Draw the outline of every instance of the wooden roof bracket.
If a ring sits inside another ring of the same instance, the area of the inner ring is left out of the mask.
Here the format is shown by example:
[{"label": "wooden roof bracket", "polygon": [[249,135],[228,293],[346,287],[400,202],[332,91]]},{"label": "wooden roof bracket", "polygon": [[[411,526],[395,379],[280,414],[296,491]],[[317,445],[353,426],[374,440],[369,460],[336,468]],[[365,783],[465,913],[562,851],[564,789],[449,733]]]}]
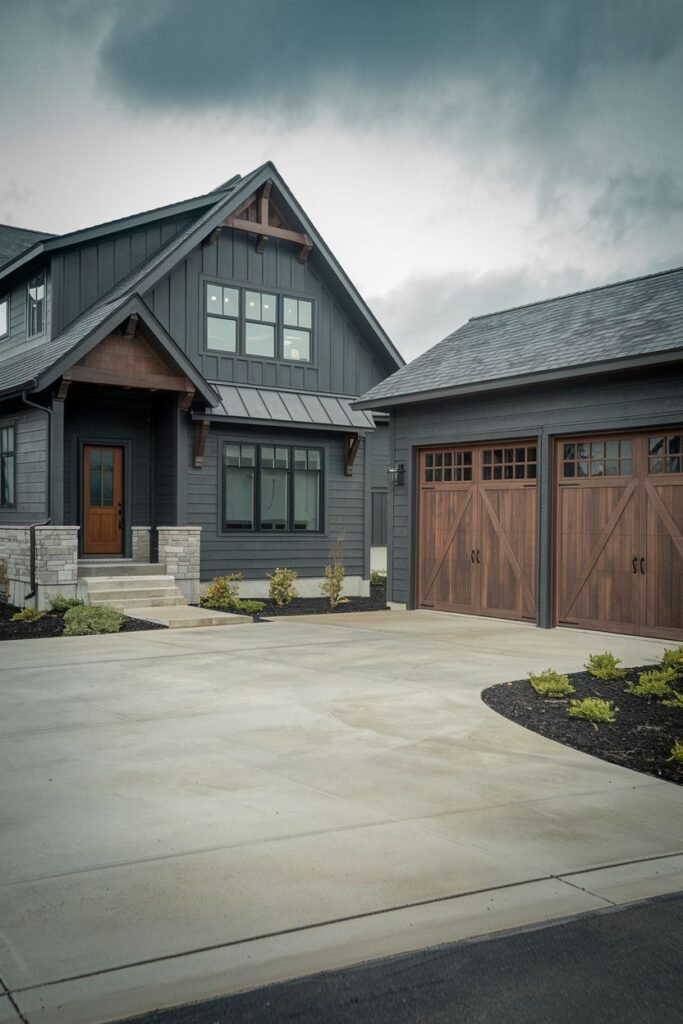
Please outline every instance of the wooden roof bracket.
[{"label": "wooden roof bracket", "polygon": [[199,469],[203,468],[205,447],[210,427],[210,420],[205,418],[195,422],[194,429],[194,444],[193,467]]},{"label": "wooden roof bracket", "polygon": [[357,433],[353,434],[346,434],[344,438],[345,449],[344,456],[344,475],[351,477],[353,472],[353,467],[359,447],[361,438],[360,434]]},{"label": "wooden roof bracket", "polygon": [[[305,233],[274,225],[270,223],[271,192],[273,183],[269,178],[264,184],[258,196],[253,196],[239,207],[233,214],[225,218],[218,228],[230,228],[247,232],[256,235],[256,252],[263,253],[268,238],[273,238],[291,241],[300,247],[297,256],[298,262],[306,263],[313,247],[312,239]],[[253,205],[257,203],[257,217],[253,221],[242,215]]]},{"label": "wooden roof bracket", "polygon": [[65,401],[71,384],[71,379],[66,373],[61,379],[55,395],[56,399],[61,401]]},{"label": "wooden roof bracket", "polygon": [[123,336],[129,339],[134,337],[137,327],[139,318],[137,313],[133,313],[128,318]]},{"label": "wooden roof bracket", "polygon": [[179,394],[179,407],[182,412],[187,412],[191,409],[192,402],[195,396],[195,390],[188,379],[185,377],[185,389],[183,393]]}]

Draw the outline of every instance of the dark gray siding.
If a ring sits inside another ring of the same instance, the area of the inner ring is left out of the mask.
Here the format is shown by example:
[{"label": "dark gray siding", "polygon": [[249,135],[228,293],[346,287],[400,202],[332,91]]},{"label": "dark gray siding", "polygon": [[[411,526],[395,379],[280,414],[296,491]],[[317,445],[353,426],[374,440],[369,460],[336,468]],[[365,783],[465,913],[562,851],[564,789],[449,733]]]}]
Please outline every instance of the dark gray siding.
[{"label": "dark gray siding", "polygon": [[154,519],[156,525],[177,526],[177,514],[176,491],[177,486],[176,465],[176,444],[178,417],[177,403],[174,396],[161,405],[157,412],[155,422],[154,452],[153,489]]},{"label": "dark gray siding", "polygon": [[380,422],[374,431],[368,435],[368,457],[370,477],[370,484],[373,491],[388,488],[389,475],[387,471],[389,464],[389,426],[387,422]]},{"label": "dark gray siding", "polygon": [[[196,249],[151,291],[143,297],[169,333],[207,379],[358,396],[385,377],[394,367],[382,364],[369,337],[365,335],[335,295],[332,285],[325,284],[317,272],[314,253],[307,264],[298,263],[293,243],[270,239],[261,255],[255,252],[253,235],[224,229],[216,240]],[[213,353],[204,351],[204,323],[203,294],[205,280],[270,289],[277,293],[309,298],[315,301],[314,356],[312,364],[300,365],[282,361]]]},{"label": "dark gray siding", "polygon": [[[188,478],[187,499],[189,524],[202,526],[202,553],[201,576],[203,581],[234,571],[241,571],[246,579],[262,579],[277,566],[295,568],[302,577],[321,576],[338,538],[343,537],[343,561],[348,575],[364,576],[364,515],[365,487],[363,450],[358,452],[352,477],[344,476],[343,438],[337,435],[297,432],[259,435],[254,431],[238,431],[212,425],[206,446],[203,469],[191,468],[191,442],[187,452]],[[233,534],[221,532],[222,495],[221,471],[222,443],[229,440],[255,443],[320,446],[324,448],[325,470],[325,532],[321,534]]]},{"label": "dark gray siding", "polygon": [[186,227],[197,215],[187,214],[154,223],[131,231],[105,236],[99,240],[56,253],[51,260],[51,274],[53,285],[53,331],[55,335],[135,268]]},{"label": "dark gray siding", "polygon": [[515,390],[482,396],[448,400],[406,407],[392,414],[393,460],[406,466],[406,486],[389,488],[390,558],[390,593],[393,600],[414,605],[415,491],[415,453],[417,447],[433,444],[534,437],[539,440],[541,465],[539,493],[539,620],[541,625],[550,625],[552,474],[551,459],[553,437],[566,434],[642,428],[683,423],[683,365],[676,365],[661,371],[648,371],[602,379]]},{"label": "dark gray siding", "polygon": [[7,525],[20,524],[44,523],[47,515],[48,414],[32,409],[23,411],[17,407],[16,411],[11,412],[0,409],[0,427],[14,424],[16,429],[16,470],[15,474],[16,504],[15,508],[0,508],[0,524]]},{"label": "dark gray siding", "polygon": [[41,334],[28,339],[26,333],[27,293],[28,276],[18,282],[14,283],[9,292],[3,292],[0,285],[0,295],[8,295],[10,304],[9,315],[9,335],[0,341],[0,358],[8,358],[34,346],[43,344],[50,336],[53,306],[51,273],[47,270],[46,277],[46,296],[45,329]]}]

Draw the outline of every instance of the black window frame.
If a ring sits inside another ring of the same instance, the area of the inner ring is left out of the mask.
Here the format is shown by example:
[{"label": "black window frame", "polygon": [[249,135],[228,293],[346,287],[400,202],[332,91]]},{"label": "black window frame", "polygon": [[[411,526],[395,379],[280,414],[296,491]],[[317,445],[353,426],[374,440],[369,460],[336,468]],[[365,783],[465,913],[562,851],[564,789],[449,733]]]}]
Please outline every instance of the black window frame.
[{"label": "black window frame", "polygon": [[[203,275],[202,280],[202,297],[201,314],[203,321],[203,341],[205,354],[218,357],[245,358],[284,363],[288,366],[315,366],[316,300],[309,296],[280,291],[261,285],[236,284],[230,281],[221,280]],[[230,319],[237,322],[235,351],[210,347],[208,343],[208,321],[210,316],[222,319]],[[227,288],[237,291],[239,295],[239,311],[237,317],[224,316],[220,314],[211,313],[208,308],[208,287]],[[274,352],[272,356],[248,352],[246,344],[247,322],[274,327]],[[309,338],[309,359],[292,359],[284,355],[284,333],[287,328],[308,332]],[[247,306],[247,293],[271,296],[275,299],[275,319],[271,321],[249,316]],[[284,311],[286,300],[309,303],[311,308],[311,328],[285,324]]]},{"label": "black window frame", "polygon": [[1,340],[9,336],[10,332],[10,300],[11,302],[10,292],[5,294],[0,294],[0,306],[6,305],[7,309],[6,318],[6,330],[0,334],[0,340]]},{"label": "black window frame", "polygon": [[[47,271],[43,268],[28,279],[27,283],[26,300],[26,333],[28,338],[39,337],[45,333],[47,324]],[[31,290],[33,283],[42,277],[43,296],[41,301],[31,299]],[[41,307],[41,321],[39,329],[32,330],[32,309]]]},{"label": "black window frame", "polygon": [[[238,440],[224,439],[220,448],[221,510],[221,532],[237,536],[258,534],[262,536],[322,536],[325,532],[325,475],[326,471],[325,448],[321,445],[272,441],[252,441],[242,438]],[[276,448],[287,449],[289,454],[288,467],[285,471],[288,475],[288,527],[282,530],[263,529],[260,524],[261,472],[262,448]],[[254,481],[252,495],[252,528],[231,527],[227,525],[226,490],[226,477],[225,450],[227,446],[251,447],[255,449]],[[319,483],[319,525],[317,530],[294,529],[295,475],[294,453],[296,450],[317,451],[320,458]]]},{"label": "black window frame", "polygon": [[[17,447],[17,425],[15,420],[8,422],[0,422],[0,508],[6,509],[11,508],[16,508],[17,500],[16,486],[17,478],[17,463],[16,459]],[[11,456],[12,460],[12,489],[13,501],[9,502],[3,501],[4,485],[4,481],[6,470],[6,460],[7,456]],[[10,429],[12,438],[12,449],[3,449],[2,432]]]}]

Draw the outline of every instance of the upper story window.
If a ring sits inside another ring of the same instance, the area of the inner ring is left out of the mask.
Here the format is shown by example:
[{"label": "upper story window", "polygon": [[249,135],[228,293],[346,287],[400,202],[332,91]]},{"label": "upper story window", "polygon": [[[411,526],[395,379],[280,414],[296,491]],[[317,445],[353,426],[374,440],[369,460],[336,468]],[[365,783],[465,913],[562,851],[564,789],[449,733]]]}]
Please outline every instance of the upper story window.
[{"label": "upper story window", "polygon": [[248,289],[241,289],[207,282],[205,291],[206,346],[208,350],[295,362],[310,362],[312,358],[313,303],[307,300]]},{"label": "upper story window", "polygon": [[0,427],[0,506],[13,506],[15,502],[15,425],[10,426]]},{"label": "upper story window", "polygon": [[45,298],[46,294],[45,277],[44,269],[30,279],[28,283],[27,328],[27,333],[29,337],[42,334],[45,328]]},{"label": "upper story window", "polygon": [[2,296],[0,299],[0,338],[5,337],[9,332],[9,296]]}]

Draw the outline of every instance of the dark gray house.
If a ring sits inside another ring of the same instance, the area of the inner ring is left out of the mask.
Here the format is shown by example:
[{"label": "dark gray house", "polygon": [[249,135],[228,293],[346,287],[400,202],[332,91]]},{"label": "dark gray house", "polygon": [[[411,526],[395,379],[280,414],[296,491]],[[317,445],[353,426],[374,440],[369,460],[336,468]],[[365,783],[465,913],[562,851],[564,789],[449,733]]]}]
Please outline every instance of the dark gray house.
[{"label": "dark gray house", "polygon": [[369,390],[354,408],[390,412],[390,455],[394,483],[389,496],[389,597],[408,606],[527,620],[544,627],[558,625],[683,639],[683,268],[475,318],[415,360]]},{"label": "dark gray house", "polygon": [[299,571],[302,592],[318,593],[317,583],[340,537],[349,593],[366,593],[372,541],[386,540],[380,517],[386,507],[387,417],[353,409],[351,402],[404,364],[402,359],[274,167],[270,162],[243,177],[237,176],[209,194],[59,237],[0,226],[0,555],[10,596],[18,604],[74,589],[92,561],[158,565],[175,575],[186,596],[196,600],[199,582],[233,570],[244,573],[243,597],[265,593],[267,573],[280,564]]}]

